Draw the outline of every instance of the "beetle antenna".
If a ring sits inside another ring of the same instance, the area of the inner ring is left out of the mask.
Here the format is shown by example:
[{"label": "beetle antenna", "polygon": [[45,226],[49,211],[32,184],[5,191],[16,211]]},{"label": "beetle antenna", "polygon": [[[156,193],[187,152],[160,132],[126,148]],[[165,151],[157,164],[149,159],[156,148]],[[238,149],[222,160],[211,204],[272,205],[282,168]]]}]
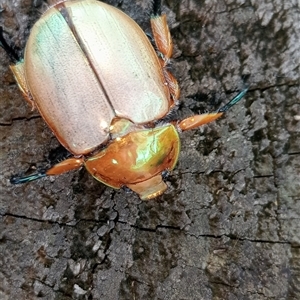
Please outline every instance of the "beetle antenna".
[{"label": "beetle antenna", "polygon": [[241,92],[226,104],[217,111],[217,113],[223,113],[230,109],[230,108],[241,100],[245,95],[249,88],[249,86],[245,88],[241,91]]},{"label": "beetle antenna", "polygon": [[39,171],[41,172],[36,173],[26,176],[21,176],[15,175],[10,178],[10,183],[13,184],[21,184],[25,183],[42,178],[46,176],[48,176],[47,175],[44,170]]},{"label": "beetle antenna", "polygon": [[161,8],[161,0],[153,0],[152,7],[152,15],[155,16],[161,16],[162,13]]},{"label": "beetle antenna", "polygon": [[6,40],[3,35],[3,28],[4,27],[0,26],[0,45],[6,52],[12,62],[15,63],[20,60],[20,59],[16,52],[13,48],[14,47],[9,46]]}]

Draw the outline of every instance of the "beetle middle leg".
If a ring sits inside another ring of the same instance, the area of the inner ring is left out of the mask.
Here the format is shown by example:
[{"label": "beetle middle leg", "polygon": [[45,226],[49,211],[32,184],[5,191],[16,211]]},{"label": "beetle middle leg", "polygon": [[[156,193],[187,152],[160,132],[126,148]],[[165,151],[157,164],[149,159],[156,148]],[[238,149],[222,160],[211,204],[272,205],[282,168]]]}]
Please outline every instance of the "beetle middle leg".
[{"label": "beetle middle leg", "polygon": [[0,45],[5,51],[10,59],[11,65],[10,63],[10,68],[15,78],[19,88],[28,104],[31,106],[32,110],[35,108],[35,104],[32,97],[26,82],[25,76],[24,63],[15,50],[15,47],[8,44],[3,34],[3,29],[0,25]]}]

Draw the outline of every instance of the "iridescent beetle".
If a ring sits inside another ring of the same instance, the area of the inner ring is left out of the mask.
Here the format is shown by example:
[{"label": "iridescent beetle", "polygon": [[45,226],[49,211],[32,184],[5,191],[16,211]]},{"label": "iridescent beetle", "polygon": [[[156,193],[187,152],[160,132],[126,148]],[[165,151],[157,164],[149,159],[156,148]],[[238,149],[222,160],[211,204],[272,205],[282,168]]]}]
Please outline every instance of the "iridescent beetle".
[{"label": "iridescent beetle", "polygon": [[83,166],[99,181],[116,189],[126,186],[138,193],[141,199],[150,199],[161,195],[167,187],[162,178],[162,172],[174,169],[180,150],[180,141],[177,130],[182,131],[192,129],[217,119],[245,95],[246,89],[241,92],[227,104],[214,113],[195,115],[180,121],[161,122],[166,115],[176,108],[180,92],[177,81],[166,67],[172,54],[172,42],[165,14],[161,14],[160,0],[154,1],[152,15],[150,20],[156,52],[143,31],[130,17],[112,6],[93,0],[77,0],[58,3],[45,12],[33,27],[25,48],[24,59],[20,60],[1,34],[0,43],[13,60],[11,68],[19,87],[28,103],[34,108],[38,109],[43,118],[60,142],[73,156],[66,159],[45,170],[29,176],[11,178],[12,183],[23,183],[50,175],[57,175]]}]

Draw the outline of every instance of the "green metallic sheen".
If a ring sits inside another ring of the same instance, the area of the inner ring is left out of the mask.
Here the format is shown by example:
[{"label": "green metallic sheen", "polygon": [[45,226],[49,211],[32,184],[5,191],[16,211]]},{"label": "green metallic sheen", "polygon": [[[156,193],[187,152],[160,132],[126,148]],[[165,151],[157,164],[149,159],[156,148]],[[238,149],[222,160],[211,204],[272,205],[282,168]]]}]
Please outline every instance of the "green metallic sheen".
[{"label": "green metallic sheen", "polygon": [[172,170],[175,166],[178,159],[180,148],[180,141],[178,133],[173,125],[169,124],[166,126],[132,132],[123,137],[117,139],[106,148],[99,153],[88,159],[85,163],[87,170],[98,180],[112,187],[117,188],[128,184],[132,184],[145,181],[166,170]]}]

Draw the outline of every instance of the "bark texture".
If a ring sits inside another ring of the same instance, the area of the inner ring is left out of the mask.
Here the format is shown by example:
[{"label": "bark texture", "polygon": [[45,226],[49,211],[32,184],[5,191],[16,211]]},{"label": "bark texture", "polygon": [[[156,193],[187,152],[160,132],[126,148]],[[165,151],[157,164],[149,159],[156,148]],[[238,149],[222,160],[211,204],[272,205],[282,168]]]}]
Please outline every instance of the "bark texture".
[{"label": "bark texture", "polygon": [[[58,143],[37,112],[31,111],[19,92],[9,68],[9,60],[0,48],[0,123],[1,127],[0,264],[0,299],[7,299],[221,299],[300,299],[300,89],[299,85],[300,39],[300,14],[298,1],[254,0],[211,1],[193,0],[164,0],[163,9],[167,14],[174,42],[174,57],[170,66],[182,89],[179,113],[183,116],[214,110],[243,88],[245,77],[251,85],[245,99],[229,111],[224,118],[202,128],[181,134],[182,149],[178,165],[167,179],[168,191],[156,200],[142,202],[135,194],[112,190],[95,181],[83,170],[22,185],[11,185],[8,180],[12,174],[24,172],[33,165],[44,165],[49,151],[57,147]],[[1,0],[0,24],[9,38],[20,48],[24,48],[30,29],[45,9],[45,3],[41,1]],[[117,6],[136,20],[149,33],[148,19],[151,1],[109,0],[110,4]]]}]

